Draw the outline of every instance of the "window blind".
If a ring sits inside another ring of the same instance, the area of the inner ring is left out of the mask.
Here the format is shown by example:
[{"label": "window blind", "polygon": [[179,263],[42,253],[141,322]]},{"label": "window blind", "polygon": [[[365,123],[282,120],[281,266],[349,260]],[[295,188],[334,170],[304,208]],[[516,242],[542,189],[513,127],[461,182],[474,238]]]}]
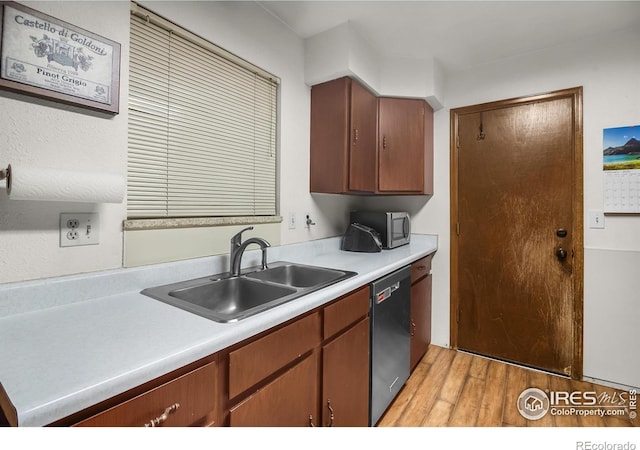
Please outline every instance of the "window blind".
[{"label": "window blind", "polygon": [[276,215],[276,106],[278,79],[151,13],[136,6],[131,10],[128,159],[128,218],[163,217],[254,216]]}]

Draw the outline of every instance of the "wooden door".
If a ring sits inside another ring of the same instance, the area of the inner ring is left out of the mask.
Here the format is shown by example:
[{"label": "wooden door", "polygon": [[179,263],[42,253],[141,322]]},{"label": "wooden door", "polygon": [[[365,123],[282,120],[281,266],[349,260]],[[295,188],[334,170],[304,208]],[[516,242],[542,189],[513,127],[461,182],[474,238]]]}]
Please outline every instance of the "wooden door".
[{"label": "wooden door", "polygon": [[456,322],[452,327],[458,334],[452,339],[458,348],[555,372],[581,376],[582,267],[582,193],[581,88],[536,97],[452,110],[456,146],[452,160],[452,223],[455,227],[452,239],[452,314]]},{"label": "wooden door", "polygon": [[369,418],[369,318],[368,317],[355,325],[350,329],[323,347],[323,369],[322,406],[323,426],[332,426],[343,427],[352,426],[367,427]]},{"label": "wooden door", "polygon": [[378,146],[379,168],[379,192],[423,192],[425,188],[425,124],[426,102],[422,100],[397,98],[379,98],[379,129]]}]

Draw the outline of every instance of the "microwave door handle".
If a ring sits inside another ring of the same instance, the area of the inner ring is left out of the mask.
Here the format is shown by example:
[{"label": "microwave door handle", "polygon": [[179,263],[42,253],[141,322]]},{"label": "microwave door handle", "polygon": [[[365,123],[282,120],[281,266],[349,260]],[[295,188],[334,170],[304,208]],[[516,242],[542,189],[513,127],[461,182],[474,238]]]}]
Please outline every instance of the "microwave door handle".
[{"label": "microwave door handle", "polygon": [[410,221],[408,217],[405,217],[403,221],[403,231],[404,237],[408,237],[410,233]]}]

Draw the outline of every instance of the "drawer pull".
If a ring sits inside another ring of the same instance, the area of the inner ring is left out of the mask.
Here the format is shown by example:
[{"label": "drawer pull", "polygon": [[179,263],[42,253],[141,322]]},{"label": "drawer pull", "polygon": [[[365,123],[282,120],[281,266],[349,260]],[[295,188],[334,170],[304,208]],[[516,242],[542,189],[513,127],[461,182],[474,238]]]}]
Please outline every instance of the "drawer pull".
[{"label": "drawer pull", "polygon": [[171,413],[175,412],[180,407],[179,403],[175,403],[164,410],[163,414],[152,420],[144,425],[146,427],[155,427],[160,425],[166,421]]},{"label": "drawer pull", "polygon": [[330,418],[329,424],[328,422],[327,427],[333,427],[334,419],[334,411],[331,405],[331,403],[330,398],[327,402],[327,407],[329,411],[330,415],[329,420]]},{"label": "drawer pull", "polygon": [[418,266],[418,270],[421,270],[422,271],[427,269],[427,266],[423,265],[419,265],[421,266]]}]

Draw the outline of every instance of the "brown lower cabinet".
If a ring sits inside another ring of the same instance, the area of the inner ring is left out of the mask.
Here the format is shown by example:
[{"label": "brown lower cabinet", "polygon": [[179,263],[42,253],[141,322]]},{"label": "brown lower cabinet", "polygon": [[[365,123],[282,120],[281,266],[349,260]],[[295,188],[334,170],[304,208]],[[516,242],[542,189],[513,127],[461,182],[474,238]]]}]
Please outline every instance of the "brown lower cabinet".
[{"label": "brown lower cabinet", "polygon": [[217,387],[217,362],[213,361],[198,368],[138,395],[77,423],[73,426],[86,427],[143,427],[172,426],[176,427],[193,426],[210,426],[216,423]]},{"label": "brown lower cabinet", "polygon": [[412,273],[411,277],[412,281],[411,290],[411,323],[410,371],[413,371],[428,349],[431,339],[431,320],[432,286],[431,261],[432,255],[429,255],[413,263],[411,269]]},{"label": "brown lower cabinet", "polygon": [[265,386],[257,390],[248,397],[232,408],[229,414],[230,426],[275,427],[297,427],[312,426],[317,419],[318,403],[318,356],[317,352],[312,352],[300,360],[293,366]]},{"label": "brown lower cabinet", "polygon": [[368,426],[369,411],[369,287],[364,286],[330,303],[215,354],[56,422],[54,426],[217,426]]},{"label": "brown lower cabinet", "polygon": [[350,427],[364,427],[368,426],[369,405],[369,318],[366,317],[334,340],[324,346],[322,350],[323,358],[322,393],[322,425],[327,426]]},{"label": "brown lower cabinet", "polygon": [[[311,314],[295,320],[231,350],[228,355],[229,367],[229,386],[228,425],[236,426],[367,426],[369,405],[369,292],[366,286],[333,302]],[[260,367],[261,378],[252,375],[249,381],[238,386],[237,375],[255,372],[255,366]],[[263,369],[266,363],[270,366],[268,370]]]}]

